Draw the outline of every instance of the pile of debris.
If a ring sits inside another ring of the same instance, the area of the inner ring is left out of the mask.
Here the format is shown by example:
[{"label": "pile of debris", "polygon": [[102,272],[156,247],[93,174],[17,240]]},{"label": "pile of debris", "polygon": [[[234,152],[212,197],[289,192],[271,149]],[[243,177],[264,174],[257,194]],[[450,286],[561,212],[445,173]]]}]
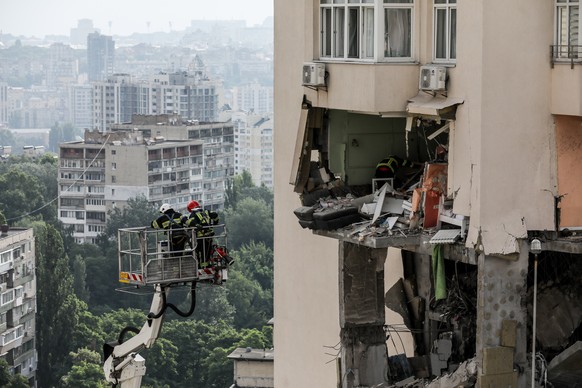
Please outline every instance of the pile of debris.
[{"label": "pile of debris", "polygon": [[[345,186],[339,179],[331,180],[330,175],[325,175],[319,170],[317,185],[310,185],[311,191],[302,196],[303,206],[294,211],[302,227],[314,230],[334,230],[342,228],[350,236],[361,240],[367,237],[390,236],[409,236],[425,230],[444,230],[443,234],[436,236],[435,243],[454,242],[461,240],[466,234],[469,219],[452,213],[452,201],[445,199],[447,171],[447,163],[429,163],[424,166],[424,172],[418,180],[407,185],[404,189],[395,190],[392,179],[375,179],[372,185],[375,190],[372,194],[358,195],[352,187]],[[383,183],[381,188],[375,189],[377,183]]]}]

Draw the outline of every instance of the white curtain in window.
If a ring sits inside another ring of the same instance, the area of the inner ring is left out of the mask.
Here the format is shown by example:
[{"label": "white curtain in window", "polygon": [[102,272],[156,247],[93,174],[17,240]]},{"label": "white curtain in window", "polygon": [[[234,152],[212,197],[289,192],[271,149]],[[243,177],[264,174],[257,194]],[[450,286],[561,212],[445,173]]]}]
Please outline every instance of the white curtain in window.
[{"label": "white curtain in window", "polygon": [[384,44],[385,52],[385,57],[411,57],[411,9],[385,9],[385,40]]},{"label": "white curtain in window", "polygon": [[364,15],[363,28],[364,37],[363,35],[364,57],[367,58],[374,58],[374,8],[368,7],[363,10]]}]

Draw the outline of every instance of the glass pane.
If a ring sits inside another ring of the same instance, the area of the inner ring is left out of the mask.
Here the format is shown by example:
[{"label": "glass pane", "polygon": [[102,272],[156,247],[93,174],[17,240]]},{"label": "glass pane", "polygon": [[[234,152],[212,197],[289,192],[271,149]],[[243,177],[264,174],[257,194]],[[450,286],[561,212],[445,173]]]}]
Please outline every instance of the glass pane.
[{"label": "glass pane", "polygon": [[457,0],[449,0],[449,2],[448,0],[449,4],[456,4],[457,2]]},{"label": "glass pane", "polygon": [[358,58],[359,56],[359,8],[349,8],[349,13],[348,28],[349,33],[348,50],[348,58]]},{"label": "glass pane", "polygon": [[345,2],[345,0],[333,0],[333,3],[340,4],[344,4]]},{"label": "glass pane", "polygon": [[334,47],[333,56],[344,58],[344,49],[345,21],[345,8],[334,8]]},{"label": "glass pane", "polygon": [[320,0],[320,4],[331,4],[331,0]]},{"label": "glass pane", "polygon": [[437,4],[445,4],[446,2],[446,0],[434,0],[434,3]]},{"label": "glass pane", "polygon": [[389,9],[387,8],[384,15],[385,19],[384,46],[384,57],[411,57],[411,9]]},{"label": "glass pane", "polygon": [[570,6],[569,9],[569,45],[578,45],[579,25],[579,6]]},{"label": "glass pane", "polygon": [[454,8],[450,10],[450,28],[449,32],[450,42],[450,54],[449,58],[452,59],[456,59],[456,8]]},{"label": "glass pane", "polygon": [[435,23],[435,57],[438,59],[446,59],[446,10],[441,9],[436,10]]},{"label": "glass pane", "polygon": [[328,57],[332,55],[331,49],[332,47],[331,41],[332,37],[332,13],[330,8],[322,9],[322,30],[321,32],[322,36],[321,40],[322,44],[321,51],[323,56]]},{"label": "glass pane", "polygon": [[363,9],[364,22],[363,20],[363,29],[364,37],[363,35],[364,57],[367,58],[374,58],[374,8],[368,7]]},{"label": "glass pane", "polygon": [[384,3],[413,3],[413,0],[384,0]]}]

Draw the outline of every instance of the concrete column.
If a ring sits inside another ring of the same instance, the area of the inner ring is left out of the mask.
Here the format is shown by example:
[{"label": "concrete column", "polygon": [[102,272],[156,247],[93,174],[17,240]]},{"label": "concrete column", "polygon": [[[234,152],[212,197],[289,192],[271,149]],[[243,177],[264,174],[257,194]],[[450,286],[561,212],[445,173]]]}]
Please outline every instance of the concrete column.
[{"label": "concrete column", "polygon": [[387,249],[373,249],[346,242],[340,242],[339,253],[339,261],[340,273],[339,282],[341,341],[341,374],[342,388],[363,387],[371,387],[387,382],[388,363],[386,341],[383,325],[385,324],[384,295],[384,264],[387,254]]},{"label": "concrete column", "polygon": [[[527,323],[528,315],[524,301],[527,291],[527,282],[529,251],[527,242],[522,242],[519,253],[512,260],[493,256],[479,255],[478,260],[478,293],[476,351],[484,367],[481,373],[486,374],[494,374],[507,373],[513,369],[513,363],[520,364],[523,368],[527,368]],[[493,367],[495,361],[499,365],[498,352],[508,350],[506,344],[501,341],[504,322],[510,321],[517,322],[514,337],[511,341],[514,349],[509,353],[512,357],[508,357],[504,365]],[[487,365],[491,366],[487,372]]]}]

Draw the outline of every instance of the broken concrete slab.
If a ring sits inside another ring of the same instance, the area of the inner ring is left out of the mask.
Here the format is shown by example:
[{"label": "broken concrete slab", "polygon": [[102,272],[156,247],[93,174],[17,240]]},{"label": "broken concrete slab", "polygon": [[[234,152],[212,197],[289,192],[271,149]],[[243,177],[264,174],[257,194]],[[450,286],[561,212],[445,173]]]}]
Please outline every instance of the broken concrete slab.
[{"label": "broken concrete slab", "polygon": [[450,374],[444,375],[437,378],[427,385],[426,388],[444,388],[472,386],[476,380],[478,371],[478,364],[476,359],[469,359],[460,364],[456,371]]},{"label": "broken concrete slab", "polygon": [[553,358],[548,367],[548,380],[552,383],[555,388],[569,388],[578,386],[582,380],[582,341],[578,341],[564,351]]}]

